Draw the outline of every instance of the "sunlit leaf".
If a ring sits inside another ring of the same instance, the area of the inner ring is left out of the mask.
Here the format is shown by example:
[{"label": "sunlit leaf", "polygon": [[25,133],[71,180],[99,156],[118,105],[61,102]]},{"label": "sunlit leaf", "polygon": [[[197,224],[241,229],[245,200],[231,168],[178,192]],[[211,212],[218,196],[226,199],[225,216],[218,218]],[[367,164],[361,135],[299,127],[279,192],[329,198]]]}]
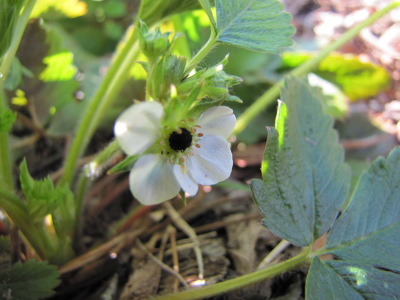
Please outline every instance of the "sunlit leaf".
[{"label": "sunlit leaf", "polygon": [[[390,82],[390,77],[387,71],[381,66],[368,62],[361,61],[359,57],[347,54],[332,53],[326,58],[320,62],[316,71],[317,75],[338,85],[348,97],[352,100],[362,99],[374,96],[387,88]],[[312,54],[308,53],[303,53],[285,52],[282,57],[282,68],[293,68],[299,65],[305,61],[311,58]]]},{"label": "sunlit leaf", "polygon": [[219,41],[256,51],[277,53],[282,48],[291,45],[291,37],[294,33],[294,28],[291,24],[291,16],[283,11],[283,5],[280,1],[274,0],[216,0],[218,39]]},{"label": "sunlit leaf", "polygon": [[35,300],[47,298],[53,294],[53,290],[59,283],[57,270],[55,266],[48,265],[46,262],[38,262],[33,260],[29,260],[24,263],[17,263],[8,268],[0,270],[0,293],[1,299],[24,300]]},{"label": "sunlit leaf", "polygon": [[323,113],[322,105],[305,81],[293,78],[289,78],[285,83],[282,93],[283,102],[279,104],[275,128],[268,128],[268,137],[262,165],[263,180],[252,180],[251,188],[258,207],[263,217],[263,224],[275,234],[299,246],[306,246],[328,231],[346,198],[350,175],[349,169],[344,163],[344,151],[338,143],[337,133],[332,129],[333,121],[327,114]]},{"label": "sunlit leaf", "polygon": [[67,52],[59,52],[48,56],[44,58],[43,62],[47,65],[46,69],[40,74],[40,79],[44,81],[65,81],[73,79],[73,78],[77,71],[76,67],[72,64],[73,62],[73,53],[65,51]]},{"label": "sunlit leaf", "polygon": [[53,17],[58,15],[73,18],[81,16],[87,13],[87,6],[84,1],[76,0],[38,0],[31,15],[31,18],[36,18],[45,14],[52,15]]}]

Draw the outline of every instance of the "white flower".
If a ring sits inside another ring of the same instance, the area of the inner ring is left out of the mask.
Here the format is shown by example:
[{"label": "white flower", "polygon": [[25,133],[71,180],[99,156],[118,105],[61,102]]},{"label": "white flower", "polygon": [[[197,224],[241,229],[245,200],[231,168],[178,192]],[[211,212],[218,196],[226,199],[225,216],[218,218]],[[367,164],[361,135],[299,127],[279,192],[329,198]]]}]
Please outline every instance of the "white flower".
[{"label": "white flower", "polygon": [[230,145],[227,140],[235,125],[236,119],[231,109],[224,106],[212,107],[201,114],[197,120],[190,119],[175,120],[173,126],[168,126],[163,119],[164,113],[162,105],[157,102],[143,102],[131,106],[120,115],[116,122],[114,130],[117,139],[123,151],[129,155],[143,154],[135,163],[129,178],[130,188],[134,196],[144,205],[153,205],[170,199],[177,195],[181,189],[192,196],[198,192],[198,184],[205,185],[212,185],[227,179],[230,175],[233,163]]}]

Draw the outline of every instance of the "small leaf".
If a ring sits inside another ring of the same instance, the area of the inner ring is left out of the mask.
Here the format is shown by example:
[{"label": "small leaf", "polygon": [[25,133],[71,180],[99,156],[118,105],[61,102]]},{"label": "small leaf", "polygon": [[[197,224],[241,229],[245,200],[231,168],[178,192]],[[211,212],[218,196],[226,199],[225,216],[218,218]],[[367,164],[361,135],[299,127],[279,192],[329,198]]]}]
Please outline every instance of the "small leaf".
[{"label": "small leaf", "polygon": [[55,188],[52,182],[50,176],[42,180],[34,180],[29,173],[27,165],[25,158],[20,165],[20,175],[21,187],[27,201],[27,207],[29,214],[33,221],[39,221],[48,214],[54,211],[58,206],[60,202],[63,198],[63,191],[59,188]]},{"label": "small leaf", "polygon": [[283,11],[283,7],[282,3],[276,0],[216,0],[218,39],[221,42],[232,44],[241,47],[256,51],[278,53],[281,48],[288,46],[292,43],[290,38],[294,33],[294,28],[291,24],[291,18],[289,14]]},{"label": "small leaf", "polygon": [[45,262],[37,262],[33,260],[29,260],[24,263],[16,263],[9,268],[0,270],[0,295],[1,299],[26,300],[36,300],[45,298],[50,296],[53,294],[53,290],[59,283],[56,267],[49,265]]},{"label": "small leaf", "polygon": [[333,254],[343,259],[356,263],[365,264],[400,272],[400,241],[399,237],[400,227],[400,148],[396,148],[389,155],[387,159],[381,157],[375,160],[367,172],[361,176],[351,199],[349,205],[340,217],[334,224],[328,237],[326,248]]},{"label": "small leaf", "polygon": [[332,129],[333,121],[328,115],[324,114],[321,104],[305,81],[294,78],[285,81],[285,86],[282,90],[282,95],[284,102],[280,102],[277,115],[275,128],[268,128],[268,137],[262,165],[263,180],[253,180],[251,186],[253,194],[259,209],[264,218],[262,223],[276,234],[298,246],[307,246],[323,234],[328,231],[346,198],[348,190],[350,174],[349,169],[344,163],[344,152],[338,141],[337,133]]},{"label": "small leaf", "polygon": [[11,129],[16,119],[16,114],[11,111],[12,110],[7,109],[0,113],[0,133],[3,132],[9,132]]}]

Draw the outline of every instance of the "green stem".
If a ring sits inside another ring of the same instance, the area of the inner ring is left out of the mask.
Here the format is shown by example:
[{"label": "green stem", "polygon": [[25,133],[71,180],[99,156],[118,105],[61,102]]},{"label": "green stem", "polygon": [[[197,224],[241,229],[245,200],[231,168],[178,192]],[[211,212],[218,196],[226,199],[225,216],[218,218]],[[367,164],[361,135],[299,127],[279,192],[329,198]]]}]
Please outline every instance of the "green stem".
[{"label": "green stem", "polygon": [[178,300],[201,299],[217,295],[241,288],[278,275],[298,267],[308,261],[309,250],[305,249],[303,252],[292,258],[283,262],[261,270],[212,285],[203,287],[202,288],[185,291],[179,293],[162,296],[155,299],[172,300]]},{"label": "green stem", "polygon": [[12,193],[7,190],[0,187],[0,207],[3,209],[13,222],[21,231],[24,235],[26,239],[33,248],[41,258],[45,259],[47,256],[48,246],[49,246],[46,242],[47,237],[42,235],[40,229],[31,222],[31,219],[27,210],[21,199]]},{"label": "green stem", "polygon": [[[16,53],[30,15],[37,0],[27,0],[22,13],[18,20],[14,30],[12,39],[10,45],[1,62],[0,69],[0,114],[8,109],[8,105],[4,90],[5,81],[9,72],[11,65]],[[9,144],[9,136],[7,132],[0,132],[0,181],[7,187],[12,189],[13,187],[12,162]]]},{"label": "green stem", "polygon": [[189,72],[197,66],[216,45],[217,39],[215,33],[212,32],[209,39],[206,43],[196,54],[187,64],[185,71],[185,74],[189,73]]},{"label": "green stem", "polygon": [[[319,63],[333,51],[336,50],[358,35],[361,30],[373,24],[377,20],[392,10],[400,5],[400,1],[395,1],[382,9],[376,12],[368,18],[346,32],[338,39],[321,50],[312,58],[296,68],[289,73],[288,76],[302,76],[309,73],[317,67]],[[254,102],[238,119],[233,134],[237,134],[244,130],[251,120],[263,111],[265,108],[273,103],[279,95],[281,86],[283,86],[283,80],[281,80]]]},{"label": "green stem", "polygon": [[139,46],[137,40],[136,25],[129,35],[124,46],[116,55],[110,67],[99,88],[84,113],[81,121],[65,162],[63,175],[58,184],[66,183],[71,185],[77,161],[82,154],[92,136],[104,115],[107,111],[129,76],[129,72],[139,53]]}]

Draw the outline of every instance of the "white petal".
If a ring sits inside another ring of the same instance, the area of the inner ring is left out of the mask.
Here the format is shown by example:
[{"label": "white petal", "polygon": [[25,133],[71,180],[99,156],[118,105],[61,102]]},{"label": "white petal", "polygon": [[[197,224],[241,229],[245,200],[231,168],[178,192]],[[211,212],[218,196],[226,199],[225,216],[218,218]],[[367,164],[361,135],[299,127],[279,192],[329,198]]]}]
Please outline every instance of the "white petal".
[{"label": "white petal", "polygon": [[175,176],[179,184],[184,191],[192,196],[196,194],[198,190],[198,185],[189,175],[187,171],[186,173],[180,165],[174,165],[173,170]]},{"label": "white petal", "polygon": [[225,138],[229,137],[236,123],[236,118],[231,108],[224,106],[216,106],[206,110],[206,111],[201,114],[196,123],[202,127],[197,131],[206,134],[219,135]]},{"label": "white petal", "polygon": [[204,136],[198,143],[201,148],[193,147],[192,151],[193,155],[188,157],[186,163],[190,176],[198,183],[204,185],[212,185],[227,179],[231,173],[233,164],[232,155],[229,143],[223,138],[219,136]]},{"label": "white petal", "polygon": [[123,151],[129,155],[135,155],[143,152],[150,147],[159,136],[161,129],[161,120],[163,113],[163,108],[161,104],[157,102],[140,102],[142,103],[132,105],[119,116],[114,127],[114,133]]},{"label": "white petal", "polygon": [[180,187],[173,174],[172,165],[158,155],[152,154],[147,154],[138,159],[130,173],[129,180],[131,190],[134,196],[144,205],[151,205],[160,203],[170,199],[177,195],[179,193]]}]

